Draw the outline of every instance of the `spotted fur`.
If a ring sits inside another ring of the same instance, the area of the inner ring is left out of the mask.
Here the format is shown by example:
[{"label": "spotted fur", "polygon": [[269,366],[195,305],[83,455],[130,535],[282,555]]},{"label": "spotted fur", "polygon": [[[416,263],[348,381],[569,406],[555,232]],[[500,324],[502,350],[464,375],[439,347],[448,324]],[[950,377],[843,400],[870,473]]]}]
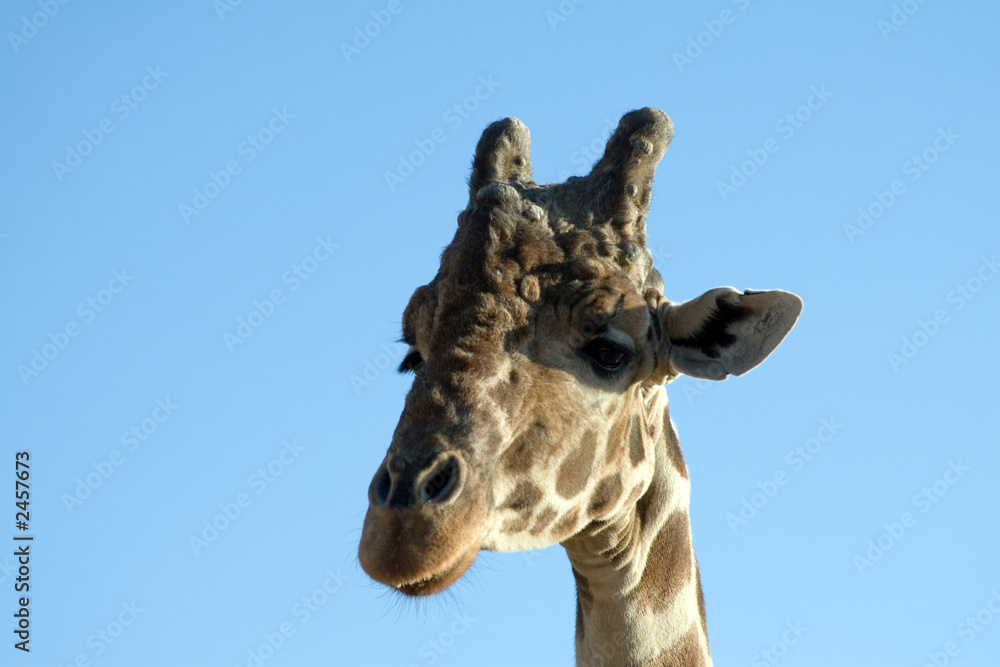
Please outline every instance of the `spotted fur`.
[{"label": "spotted fur", "polygon": [[528,128],[512,117],[488,126],[478,144],[469,181],[469,201],[433,281],[415,291],[403,315],[403,340],[411,346],[405,365],[416,373],[387,453],[373,479],[359,551],[361,565],[374,579],[410,595],[436,594],[460,577],[481,549],[511,551],[560,544],[567,550],[577,588],[576,656],[578,665],[710,665],[705,609],[688,516],[690,480],[667,407],[665,384],[681,373],[718,379],[747,371],[768,355],[793,325],[802,303],[786,292],[744,292],[720,287],[689,303],[675,304],[662,296],[663,284],[645,245],[653,172],[672,137],[672,123],[662,111],[646,108],[625,115],[590,175],[544,186],[532,181]]}]

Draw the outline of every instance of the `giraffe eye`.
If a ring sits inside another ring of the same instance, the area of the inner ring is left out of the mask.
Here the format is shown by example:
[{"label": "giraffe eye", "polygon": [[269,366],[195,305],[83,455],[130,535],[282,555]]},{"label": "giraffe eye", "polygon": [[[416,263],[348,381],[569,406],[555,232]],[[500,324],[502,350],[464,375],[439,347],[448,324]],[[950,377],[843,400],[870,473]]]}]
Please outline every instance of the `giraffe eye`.
[{"label": "giraffe eye", "polygon": [[620,369],[627,362],[630,352],[618,344],[606,339],[595,339],[588,343],[580,352],[590,360],[595,369],[604,374],[612,373]]},{"label": "giraffe eye", "polygon": [[416,372],[423,363],[423,359],[420,353],[412,347],[400,364],[397,369],[399,373],[405,373]]}]

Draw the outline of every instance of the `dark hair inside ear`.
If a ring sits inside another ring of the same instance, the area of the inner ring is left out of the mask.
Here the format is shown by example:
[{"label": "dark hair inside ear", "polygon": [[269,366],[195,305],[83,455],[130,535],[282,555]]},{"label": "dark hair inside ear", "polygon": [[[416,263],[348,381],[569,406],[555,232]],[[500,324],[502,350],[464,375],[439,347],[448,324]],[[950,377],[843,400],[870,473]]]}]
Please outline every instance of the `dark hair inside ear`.
[{"label": "dark hair inside ear", "polygon": [[747,313],[743,308],[723,300],[716,303],[714,312],[705,320],[697,334],[681,338],[670,338],[673,344],[700,350],[707,357],[714,359],[720,358],[720,350],[731,346],[737,342],[737,336],[727,331],[727,327],[732,323],[744,317]]}]

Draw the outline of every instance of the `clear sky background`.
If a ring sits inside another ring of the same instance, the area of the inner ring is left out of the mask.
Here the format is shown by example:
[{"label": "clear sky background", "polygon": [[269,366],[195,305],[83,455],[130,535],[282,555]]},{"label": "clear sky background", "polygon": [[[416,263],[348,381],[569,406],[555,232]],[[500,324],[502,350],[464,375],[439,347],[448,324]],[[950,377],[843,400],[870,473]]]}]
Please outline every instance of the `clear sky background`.
[{"label": "clear sky background", "polygon": [[[0,220],[0,509],[0,665],[417,665],[573,665],[573,579],[561,547],[521,554],[485,554],[452,592],[420,604],[403,602],[366,578],[355,558],[369,482],[387,447],[411,378],[396,376],[401,313],[413,289],[431,279],[467,198],[465,180],[478,135],[491,120],[516,115],[531,128],[535,179],[544,183],[587,171],[623,112],[647,105],[666,110],[677,130],[654,183],[648,240],[671,300],[684,301],[716,286],[795,291],[806,301],[800,322],[773,356],[751,374],[714,385],[681,379],[667,390],[692,478],[692,525],[704,586],[712,651],[718,665],[997,665],[1000,658],[997,390],[1000,275],[997,4],[990,2],[620,2],[388,3],[73,2],[14,0],[0,9],[0,141],[4,210]],[[15,534],[31,534],[30,655],[14,649]],[[30,452],[30,526],[15,529],[15,454]]]}]

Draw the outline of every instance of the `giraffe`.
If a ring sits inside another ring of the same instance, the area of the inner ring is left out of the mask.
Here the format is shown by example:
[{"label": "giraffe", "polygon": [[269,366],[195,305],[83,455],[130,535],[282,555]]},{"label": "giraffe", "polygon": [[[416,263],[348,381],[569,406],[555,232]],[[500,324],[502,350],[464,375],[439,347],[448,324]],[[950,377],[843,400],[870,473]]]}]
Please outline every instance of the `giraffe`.
[{"label": "giraffe", "polygon": [[568,555],[577,591],[575,647],[577,665],[711,665],[704,602],[689,521],[689,476],[669,413],[665,385],[681,374],[715,380],[745,373],[766,358],[793,326],[802,308],[800,298],[788,292],[716,288],[684,304],[669,301],[645,243],[653,174],[673,135],[671,120],[661,110],[646,108],[625,114],[589,175],[543,186],[532,181],[529,132],[522,122],[512,117],[489,124],[478,143],[469,180],[469,200],[434,279],[414,292],[402,316],[403,341],[410,347],[399,368],[415,375],[386,455],[371,481],[358,561],[370,577],[409,596],[427,596],[445,589],[462,576],[481,550],[516,551],[562,544]]}]

